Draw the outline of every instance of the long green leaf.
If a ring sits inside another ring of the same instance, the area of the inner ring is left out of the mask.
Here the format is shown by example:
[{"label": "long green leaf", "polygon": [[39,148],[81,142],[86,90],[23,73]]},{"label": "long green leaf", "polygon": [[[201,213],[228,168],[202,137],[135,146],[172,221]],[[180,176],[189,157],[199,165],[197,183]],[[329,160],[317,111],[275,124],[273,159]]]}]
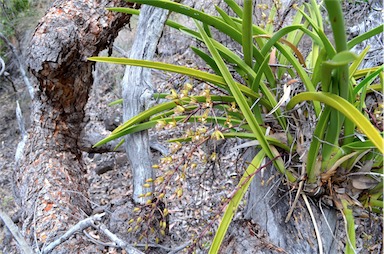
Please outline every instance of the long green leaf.
[{"label": "long green leaf", "polygon": [[213,71],[219,76],[221,76],[220,71],[217,66],[214,60],[207,54],[201,50],[197,48],[192,46],[191,48],[194,52],[196,54],[201,58],[203,59],[206,64],[210,66]]},{"label": "long green leaf", "polygon": [[354,218],[353,216],[352,209],[348,207],[348,202],[345,200],[341,200],[343,209],[342,211],[344,215],[346,222],[345,220],[347,232],[347,240],[345,251],[346,254],[355,254],[356,252],[356,246],[355,227]]},{"label": "long green leaf", "polygon": [[308,176],[308,182],[311,183],[315,183],[317,175],[319,172],[316,171],[317,167],[318,159],[321,143],[320,141],[323,139],[327,127],[331,109],[329,108],[331,107],[326,107],[320,116],[318,123],[316,125],[311,143],[310,142],[310,147],[308,151],[306,167],[306,172]]},{"label": "long green leaf", "polygon": [[237,1],[231,0],[224,0],[224,1],[236,14],[237,15],[241,18],[243,17],[243,13],[241,7],[235,2]]},{"label": "long green leaf", "polygon": [[313,10],[313,16],[317,21],[317,25],[321,30],[323,27],[323,16],[321,14],[320,5],[316,0],[312,0],[310,1],[312,12]]},{"label": "long green leaf", "polygon": [[334,108],[340,112],[346,117],[359,127],[362,132],[367,136],[381,153],[384,153],[384,141],[377,129],[369,122],[360,111],[356,109],[354,105],[351,104],[347,101],[339,96],[330,93],[316,92],[303,92],[293,97],[287,105],[287,110],[292,109],[297,103],[308,100],[313,100],[322,102]]},{"label": "long green leaf", "polygon": [[164,0],[159,0],[155,1],[151,0],[128,0],[128,2],[132,2],[149,5],[169,10],[173,12],[179,13],[200,21],[206,24],[214,27],[220,31],[228,35],[234,39],[241,44],[242,37],[241,39],[241,33],[231,26],[226,23],[221,19],[217,17],[207,14],[203,12],[182,4],[170,1]]},{"label": "long green leaf", "polygon": [[[249,80],[254,82],[255,76],[257,77],[254,72],[239,56],[234,53],[229,49],[222,44],[211,38],[213,44],[223,57],[231,63],[235,64],[238,67],[245,72]],[[259,81],[260,88],[263,95],[270,103],[270,105],[274,107],[277,103],[275,96],[268,87],[265,83]],[[277,120],[282,127],[286,130],[286,119],[281,116],[281,111],[279,108],[274,114]],[[269,69],[268,62],[268,57],[266,57],[260,69],[258,74],[257,74],[260,80],[261,76],[265,73],[267,67]],[[213,65],[217,68],[216,62],[214,65],[210,59],[206,59],[209,61],[209,65]],[[254,93],[258,93],[259,89],[250,88]],[[197,38],[201,40],[201,37]]]},{"label": "long green leaf", "polygon": [[[349,101],[350,100],[349,95],[349,72],[348,63],[353,61],[355,56],[354,54],[348,51],[346,32],[345,33],[344,16],[342,10],[341,2],[332,0],[324,0],[325,4],[328,14],[331,25],[335,43],[337,55],[331,57],[333,62],[337,63],[339,67],[336,74],[339,91],[339,95],[343,98]],[[353,59],[352,61],[349,59]]]},{"label": "long green leaf", "polygon": [[[221,18],[207,14],[201,11],[199,11],[191,7],[170,1],[164,0],[159,0],[155,1],[151,0],[127,0],[130,2],[145,4],[169,10],[173,12],[180,13],[199,21],[203,22],[203,23],[214,27],[225,34],[229,36],[234,40],[240,44],[242,44],[242,33],[230,25],[224,22]],[[264,59],[258,49],[253,45],[253,56],[257,63],[261,64]],[[269,83],[270,83],[273,87],[276,81],[273,75],[271,68],[266,68],[265,74]],[[261,29],[254,26],[251,28],[260,32],[265,33],[265,31],[259,30]],[[240,19],[234,18],[234,21],[239,21]]]},{"label": "long green leaf", "polygon": [[251,0],[245,0],[244,3],[243,11],[242,30],[242,45],[243,49],[244,61],[248,66],[252,68],[252,47],[253,44],[252,39],[252,21],[253,9],[253,5]]},{"label": "long green leaf", "polygon": [[[113,11],[128,14],[133,15],[137,15],[137,17],[140,13],[140,10],[124,7],[110,7],[106,10]],[[182,28],[187,29],[186,27],[182,25],[177,22],[167,19],[165,24],[175,29],[179,29],[178,30]]]},{"label": "long green leaf", "polygon": [[[270,159],[273,159],[276,155],[272,151],[259,124],[256,119],[248,105],[248,104],[243,94],[238,87],[235,82],[223,60],[213,44],[211,40],[205,33],[201,27],[196,21],[196,25],[203,38],[203,39],[209,50],[212,56],[216,62],[231,92],[235,98],[238,105],[240,109],[257,139],[260,143],[260,145]],[[290,181],[296,179],[285,169],[284,164],[281,159],[277,159],[274,163],[276,167],[281,173],[286,174]]]},{"label": "long green leaf", "polygon": [[[324,142],[322,146],[322,152],[321,150],[322,160],[322,168],[323,170],[327,170],[327,168],[323,166],[327,164],[332,156],[337,152],[339,148],[339,143],[338,145],[339,138],[341,131],[342,125],[341,127],[341,123],[340,116],[341,118],[340,112],[332,108],[331,109],[327,130],[325,134]],[[331,107],[327,105],[326,107]]]},{"label": "long green leaf", "polygon": [[298,10],[303,16],[311,25],[316,34],[318,35],[322,42],[329,58],[332,58],[336,53],[336,51],[327,37],[324,32],[322,28],[318,27],[315,21],[305,13],[302,9],[298,9]]},{"label": "long green leaf", "polygon": [[370,48],[370,46],[367,46],[358,56],[356,60],[350,65],[349,70],[349,80],[352,80],[355,73],[360,65],[363,61]]},{"label": "long green leaf", "polygon": [[225,22],[233,27],[238,30],[241,31],[241,26],[235,22],[233,20],[227,13],[218,6],[215,6],[216,11],[217,11]]},{"label": "long green leaf", "polygon": [[264,55],[268,52],[270,51],[271,47],[279,41],[286,35],[294,31],[300,30],[304,32],[307,35],[317,44],[321,46],[323,46],[323,44],[321,40],[317,35],[306,28],[302,25],[300,24],[298,25],[293,25],[285,27],[276,32],[273,36],[271,36],[267,42],[261,50],[261,53]]},{"label": "long green leaf", "polygon": [[225,211],[218,229],[216,233],[209,251],[209,254],[214,254],[218,253],[222,242],[229,226],[239,205],[251,182],[255,174],[260,167],[261,163],[262,163],[265,156],[265,153],[262,149],[253,159],[251,163],[246,170],[241,179],[236,189],[237,190],[235,194],[232,198],[227,207]]},{"label": "long green leaf", "polygon": [[375,147],[371,140],[363,141],[365,142],[358,140],[360,141],[355,141],[350,143],[343,146],[342,147],[343,150],[348,149],[354,151],[358,150],[363,150],[374,149]]},{"label": "long green leaf", "polygon": [[[167,71],[178,73],[193,77],[203,81],[209,82],[218,85],[219,87],[227,89],[227,86],[225,81],[222,77],[212,74],[191,68],[164,63],[144,60],[140,60],[124,58],[110,57],[89,57],[88,60],[100,62],[119,64],[137,66],[150,68]],[[254,92],[249,88],[241,84],[236,83],[240,90],[245,94],[250,97],[257,100],[260,96]]]},{"label": "long green leaf", "polygon": [[[225,138],[232,138],[237,137],[243,139],[255,139],[255,136],[251,133],[247,132],[243,132],[235,131],[237,132],[233,132],[223,133],[223,134]],[[288,152],[291,151],[292,148],[284,143],[283,141],[269,136],[266,136],[267,141],[271,144],[273,145],[281,148]]]},{"label": "long green leaf", "polygon": [[[195,123],[201,121],[202,116],[199,115],[189,116],[182,115],[184,116],[172,116],[154,120],[150,120],[145,122],[134,124],[129,125],[124,128],[118,130],[113,132],[107,137],[96,143],[93,147],[97,147],[116,139],[120,138],[127,135],[149,129],[154,128],[159,121],[163,121],[166,123],[170,123],[175,121],[178,122],[190,122]],[[227,118],[223,117],[214,117],[210,116],[205,119],[208,123],[216,123],[225,126],[226,122],[227,122]],[[240,126],[245,131],[249,129],[246,125],[242,125],[243,121],[233,119],[229,122],[235,126]],[[191,140],[184,137],[176,140],[183,141],[189,141]],[[277,139],[267,138],[273,143],[278,143]],[[283,144],[278,144],[279,147],[286,148]],[[232,137],[230,134],[228,137]]]},{"label": "long green leaf", "polygon": [[[191,102],[191,98],[187,97],[181,99],[163,103],[154,106],[148,109],[133,117],[121,125],[116,128],[111,134],[111,135],[95,144],[95,146],[99,146],[104,144],[110,141],[118,138],[124,135],[120,133],[136,124],[143,122],[160,113],[174,108],[178,105],[183,105],[187,104]],[[211,98],[212,101],[229,102],[233,102],[234,98],[230,96],[224,96],[212,95]],[[203,96],[194,96],[193,99],[198,102],[205,102],[207,97]],[[154,117],[154,119],[159,120],[159,118]]]},{"label": "long green leaf", "polygon": [[349,41],[347,45],[348,45],[348,49],[351,49],[358,44],[364,41],[365,41],[370,38],[381,33],[383,33],[384,27],[384,25],[379,25],[371,30],[360,35],[356,37]]},{"label": "long green leaf", "polygon": [[370,85],[374,80],[384,69],[384,65],[378,68],[378,69],[368,76],[362,81],[353,89],[353,93],[354,95],[358,94],[358,93],[362,88]]}]

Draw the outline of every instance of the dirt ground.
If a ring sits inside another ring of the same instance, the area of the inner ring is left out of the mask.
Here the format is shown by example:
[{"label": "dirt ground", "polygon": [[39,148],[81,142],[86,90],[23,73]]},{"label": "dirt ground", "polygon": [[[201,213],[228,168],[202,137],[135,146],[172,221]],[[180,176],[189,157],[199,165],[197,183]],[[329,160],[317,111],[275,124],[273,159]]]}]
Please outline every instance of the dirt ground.
[{"label": "dirt ground", "polygon": [[[215,152],[221,156],[198,165],[195,173],[187,175],[185,182],[175,179],[170,185],[169,193],[175,193],[180,186],[185,186],[183,198],[179,199],[171,195],[167,204],[170,210],[169,229],[173,233],[161,239],[160,247],[152,247],[148,253],[166,253],[186,243],[203,232],[206,232],[199,242],[197,249],[199,253],[206,253],[218,223],[208,224],[217,213],[222,201],[235,188],[245,164],[241,161],[242,151],[229,149],[239,143],[236,139],[223,143],[197,147],[194,151],[194,160],[198,162]],[[89,197],[94,209],[107,212],[108,218],[104,223],[117,234],[130,243],[134,243],[132,234],[127,234],[131,218],[128,212],[134,208],[130,198],[132,192],[130,167],[124,153],[118,152],[98,154],[83,152],[83,158],[88,170],[86,177],[90,185]],[[15,113],[16,103],[18,99],[28,125],[30,100],[28,98],[28,93],[18,73],[17,67],[13,61],[7,66],[8,78],[0,77],[0,99],[1,105],[0,118],[0,209],[12,216],[17,224],[18,208],[13,199],[11,178],[14,166],[14,157],[17,145],[20,140],[20,132],[18,128]],[[87,115],[88,127],[104,135],[121,123],[121,108],[106,106],[110,102],[120,98],[121,90],[119,86],[124,71],[124,67],[98,64],[95,71],[95,82],[87,107]],[[230,230],[229,235],[241,235],[253,240],[253,245],[244,246],[243,252],[236,252],[234,247],[231,253],[284,253],[284,251],[269,243],[268,238],[251,223],[241,219],[242,205],[236,218],[237,222]],[[373,214],[371,218],[356,219],[358,237],[357,243],[361,253],[378,253],[383,250],[382,243],[382,235],[376,233],[383,231],[381,219]],[[162,55],[160,60],[193,66],[198,63],[184,47],[177,47],[181,42],[176,35],[172,33],[163,38],[158,51]],[[181,76],[154,71],[154,81],[158,90],[162,90],[180,86],[191,81]],[[0,230],[0,253],[18,253],[14,241],[8,231],[1,225]],[[354,25],[361,23],[365,16],[361,14],[361,10],[354,5],[350,5],[347,24],[351,29],[351,33],[361,28]],[[128,52],[134,31],[126,29],[116,41],[117,45]],[[168,147],[165,140],[170,137],[170,132],[150,133],[161,145]],[[100,253],[120,253],[122,252],[106,245],[100,245]],[[25,44],[32,32],[27,30],[21,44],[21,49],[26,50]],[[185,146],[180,151],[180,159],[193,148]],[[159,151],[153,150],[155,164],[162,156]],[[231,246],[231,239],[226,239],[227,251]],[[175,46],[175,50],[169,50],[170,41]],[[176,135],[183,130],[175,129],[172,134]],[[375,8],[383,8],[374,1]],[[101,241],[108,240],[102,236],[99,236]],[[369,8],[363,4],[359,7]],[[89,233],[98,234],[91,231]]]}]

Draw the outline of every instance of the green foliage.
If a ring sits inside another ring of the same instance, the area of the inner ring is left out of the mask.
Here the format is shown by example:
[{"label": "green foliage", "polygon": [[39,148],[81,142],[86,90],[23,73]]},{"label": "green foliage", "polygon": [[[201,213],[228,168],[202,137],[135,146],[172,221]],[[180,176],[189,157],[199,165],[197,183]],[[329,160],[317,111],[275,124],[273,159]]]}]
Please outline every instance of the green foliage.
[{"label": "green foliage", "polygon": [[[382,115],[369,112],[365,104],[365,99],[372,91],[381,92],[383,88],[383,66],[358,70],[369,48],[357,55],[349,51],[353,46],[382,32],[382,25],[347,42],[340,1],[324,0],[335,40],[335,46],[324,32],[319,4],[312,0],[300,7],[295,7],[297,11],[292,24],[274,32],[273,21],[266,24],[265,29],[252,23],[252,1],[245,1],[244,7],[240,7],[232,0],[225,0],[236,15],[232,16],[217,7],[220,16],[214,16],[171,1],[129,0],[136,3],[152,5],[185,15],[195,20],[197,30],[191,30],[169,19],[166,24],[202,42],[206,49],[193,48],[194,52],[205,61],[215,74],[185,67],[162,63],[122,58],[93,57],[89,60],[153,68],[188,75],[223,91],[214,93],[212,89],[208,89],[198,96],[191,94],[191,87],[178,91],[172,90],[169,95],[156,95],[170,100],[142,112],[113,131],[111,135],[99,142],[96,146],[132,133],[159,126],[173,126],[190,121],[215,124],[214,132],[194,132],[172,140],[176,143],[196,140],[196,135],[203,135],[203,140],[237,137],[257,140],[257,146],[261,149],[245,172],[226,209],[210,249],[210,253],[217,253],[236,209],[253,176],[263,164],[264,158],[269,158],[280,173],[285,175],[289,183],[294,183],[302,176],[292,165],[302,163],[306,170],[306,190],[323,188],[346,219],[348,238],[346,253],[355,250],[355,241],[352,211],[354,206],[364,207],[372,211],[383,212],[383,195],[379,190],[383,183],[382,173],[384,148],[383,131],[378,123]],[[350,189],[342,196],[333,190],[347,175],[358,172],[371,179],[372,185],[365,187],[357,180],[353,188],[360,193],[358,202],[348,197]],[[240,56],[210,36],[211,27],[235,40],[243,51]],[[307,137],[308,144],[290,126],[292,118],[314,127]],[[310,52],[305,58],[298,47],[304,37],[312,41]],[[274,116],[272,132],[282,134],[285,138],[277,139],[269,134],[265,116]],[[295,159],[304,156],[304,160],[296,159],[287,166],[280,155],[284,153]],[[113,10],[137,15],[139,11],[125,8],[110,8]],[[274,5],[270,11],[269,20],[274,20],[278,6]],[[234,76],[242,76],[241,82],[236,82]],[[363,170],[360,165],[372,165]],[[297,151],[310,147],[301,154]],[[377,173],[381,178],[373,178]],[[302,87],[294,84],[301,83]]]},{"label": "green foliage", "polygon": [[[1,0],[0,3],[0,30],[4,36],[9,37],[13,36],[15,34],[16,30],[16,26],[19,19],[25,12],[29,10],[30,4],[28,0]],[[4,43],[1,39],[0,42],[0,53],[3,51]]]},{"label": "green foliage", "polygon": [[0,4],[1,8],[1,16],[0,20],[3,32],[4,31],[5,31],[5,35],[12,35],[15,29],[15,23],[20,15],[21,15],[29,9],[30,5],[29,1],[27,0],[1,0]]}]

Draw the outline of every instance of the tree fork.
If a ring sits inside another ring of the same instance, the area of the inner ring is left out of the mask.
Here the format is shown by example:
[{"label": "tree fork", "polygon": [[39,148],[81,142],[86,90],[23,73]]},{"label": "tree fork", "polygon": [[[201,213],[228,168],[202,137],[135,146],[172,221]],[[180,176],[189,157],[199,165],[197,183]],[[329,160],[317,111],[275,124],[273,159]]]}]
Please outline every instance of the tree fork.
[{"label": "tree fork", "polygon": [[[32,104],[31,115],[31,125],[22,158],[17,163],[14,176],[14,189],[16,198],[22,210],[22,231],[30,244],[37,244],[49,243],[91,212],[90,204],[87,199],[87,193],[88,185],[84,176],[86,171],[81,160],[81,152],[78,145],[84,114],[84,109],[93,80],[92,69],[95,63],[87,61],[87,57],[98,55],[101,50],[111,46],[120,29],[129,21],[130,16],[107,11],[106,7],[119,6],[135,7],[121,0],[93,0],[73,1],[55,1],[47,13],[40,21],[31,40],[27,64],[34,77],[33,82],[35,93],[35,99]],[[78,253],[82,247],[73,243],[56,248],[56,253]]]}]

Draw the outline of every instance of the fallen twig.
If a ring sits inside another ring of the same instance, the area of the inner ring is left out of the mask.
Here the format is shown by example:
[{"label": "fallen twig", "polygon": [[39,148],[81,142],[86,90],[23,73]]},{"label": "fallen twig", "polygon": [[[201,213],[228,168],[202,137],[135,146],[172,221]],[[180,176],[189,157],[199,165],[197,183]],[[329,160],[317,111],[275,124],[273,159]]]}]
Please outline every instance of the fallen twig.
[{"label": "fallen twig", "polygon": [[89,233],[85,230],[83,230],[83,232],[85,235],[92,243],[97,244],[101,246],[108,247],[113,247],[118,248],[117,244],[113,242],[103,242],[97,239],[96,239]]},{"label": "fallen twig", "polygon": [[[287,215],[285,221],[285,223],[288,223],[296,206],[303,188],[304,184],[304,180],[301,180],[299,183],[299,185],[295,198]],[[302,168],[301,175],[304,176],[305,172],[305,167],[303,166]]]},{"label": "fallen twig", "polygon": [[[147,247],[160,248],[166,251],[168,251],[168,254],[175,254],[188,246],[193,242],[191,241],[189,241],[175,248],[172,248],[168,247],[158,244],[154,243],[140,244],[134,244],[135,247]],[[83,233],[87,236],[90,241],[96,244],[98,244],[102,246],[109,247],[122,248],[117,243],[113,242],[102,242],[97,239],[96,239],[89,234],[89,233],[84,230]],[[130,245],[128,244],[124,242],[124,244]],[[113,233],[109,233],[112,234],[113,236]]]},{"label": "fallen twig", "polygon": [[167,253],[170,254],[175,254],[180,251],[192,244],[192,241],[189,241],[185,242],[185,243],[181,245],[169,252]]},{"label": "fallen twig", "polygon": [[0,76],[4,74],[3,73],[5,72],[5,64],[4,60],[0,57],[0,62],[1,66],[0,71]]},{"label": "fallen twig", "polygon": [[306,205],[312,221],[314,228],[318,244],[319,252],[319,254],[323,254],[323,246],[320,232],[316,222],[316,219],[314,215],[311,207],[308,201],[307,196],[303,193],[301,193],[301,195]]},{"label": "fallen twig", "polygon": [[114,242],[118,245],[117,246],[125,250],[127,253],[132,254],[145,254],[132,246],[121,239],[110,231],[109,230],[104,224],[100,223],[100,224],[94,226],[101,231],[107,236]]},{"label": "fallen twig", "polygon": [[28,244],[24,238],[22,236],[18,228],[13,222],[11,218],[4,212],[0,209],[0,217],[13,236],[14,238],[17,242],[19,247],[22,251],[22,253],[28,254],[32,254],[34,253],[32,249]]}]

